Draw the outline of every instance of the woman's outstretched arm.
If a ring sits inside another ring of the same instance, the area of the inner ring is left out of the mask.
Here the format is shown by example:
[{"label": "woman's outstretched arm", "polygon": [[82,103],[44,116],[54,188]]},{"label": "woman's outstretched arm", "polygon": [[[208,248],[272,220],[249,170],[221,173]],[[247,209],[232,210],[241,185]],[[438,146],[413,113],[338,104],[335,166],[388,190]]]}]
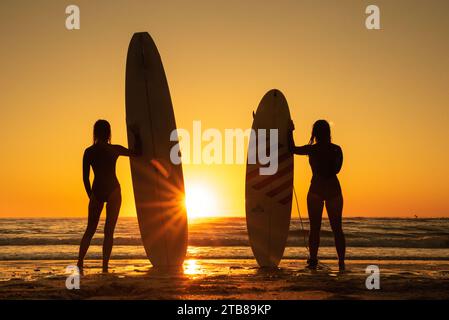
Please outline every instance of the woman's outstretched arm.
[{"label": "woman's outstretched arm", "polygon": [[131,157],[138,157],[142,155],[142,142],[140,134],[138,130],[134,129],[132,129],[132,130],[134,137],[134,145],[132,148],[128,149],[120,145],[114,145],[114,146],[117,150],[119,154],[119,155]]},{"label": "woman's outstretched arm", "polygon": [[87,150],[84,152],[83,159],[83,181],[86,192],[89,198],[90,198],[92,190],[91,191],[90,176],[90,159],[88,155],[88,151]]},{"label": "woman's outstretched arm", "polygon": [[289,149],[293,154],[302,155],[307,155],[311,152],[310,151],[311,146],[309,145],[299,146],[295,146],[295,144],[293,134],[294,129],[295,129],[293,121],[290,121],[290,129],[288,133],[288,139]]},{"label": "woman's outstretched arm", "polygon": [[293,153],[297,155],[310,155],[311,145],[305,145],[303,146],[295,146],[293,149]]}]

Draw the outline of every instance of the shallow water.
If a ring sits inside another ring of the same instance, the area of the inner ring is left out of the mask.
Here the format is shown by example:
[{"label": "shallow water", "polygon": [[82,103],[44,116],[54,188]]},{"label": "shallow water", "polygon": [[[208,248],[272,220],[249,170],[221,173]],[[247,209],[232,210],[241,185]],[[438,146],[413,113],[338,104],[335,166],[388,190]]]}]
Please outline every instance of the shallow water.
[{"label": "shallow water", "polygon": [[[397,219],[347,218],[344,223],[348,249],[348,259],[357,259],[442,260],[449,260],[449,219]],[[0,260],[54,260],[73,259],[77,256],[78,245],[86,224],[86,219],[0,219]],[[212,219],[198,219],[189,222],[189,239],[188,258],[228,259],[233,258],[245,259],[253,257],[248,240],[245,218],[216,218]],[[141,242],[137,220],[133,218],[120,218],[116,230],[112,259],[144,259],[145,255]],[[308,222],[304,221],[305,233],[301,229],[299,220],[293,219],[291,223],[288,244],[283,257],[305,259],[307,254],[304,244],[304,235],[307,236]],[[331,259],[336,258],[332,234],[328,221],[324,219],[321,236],[320,258]],[[94,259],[101,258],[102,229],[104,221],[101,221],[97,233],[92,242],[87,258]]]}]

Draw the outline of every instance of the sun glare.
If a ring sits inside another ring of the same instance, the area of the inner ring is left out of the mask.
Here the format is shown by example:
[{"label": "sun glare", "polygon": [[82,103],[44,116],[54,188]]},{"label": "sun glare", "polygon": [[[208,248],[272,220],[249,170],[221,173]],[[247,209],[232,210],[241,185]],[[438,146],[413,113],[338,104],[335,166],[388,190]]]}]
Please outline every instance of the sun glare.
[{"label": "sun glare", "polygon": [[186,187],[186,206],[187,212],[189,219],[213,216],[216,212],[216,200],[214,194],[206,186],[200,185],[191,185]]}]

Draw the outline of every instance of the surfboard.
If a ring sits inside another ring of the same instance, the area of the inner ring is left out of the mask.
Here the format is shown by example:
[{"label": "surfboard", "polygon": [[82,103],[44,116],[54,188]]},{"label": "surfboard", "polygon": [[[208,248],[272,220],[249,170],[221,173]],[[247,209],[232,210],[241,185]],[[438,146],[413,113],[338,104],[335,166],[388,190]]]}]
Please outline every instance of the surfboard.
[{"label": "surfboard", "polygon": [[[246,167],[245,200],[247,228],[251,249],[260,267],[277,267],[283,255],[286,246],[291,216],[293,185],[293,173],[294,167],[293,156],[288,147],[288,136],[289,124],[291,119],[288,105],[285,96],[276,88],[266,93],[260,102],[256,112],[253,116],[252,129],[256,131],[260,129],[266,129],[269,137],[269,129],[278,129],[278,141],[277,145],[268,140],[266,144],[270,149],[266,151],[266,155],[277,147],[278,155],[278,168],[275,174],[269,175],[262,175],[260,169],[263,165],[258,160],[252,164],[248,160]],[[257,135],[251,135],[248,150],[248,155],[254,151],[253,147],[257,145]]]},{"label": "surfboard", "polygon": [[185,196],[182,164],[173,164],[170,158],[170,151],[177,141],[170,141],[170,136],[176,125],[168,84],[160,55],[154,42],[148,33],[142,32],[133,35],[128,48],[126,67],[125,99],[126,103],[126,120],[128,131],[128,140],[129,146],[134,146],[134,137],[130,130],[134,125],[139,128],[141,136],[143,153],[141,157],[130,157],[130,163],[135,202],[139,226],[143,244],[147,255],[153,266],[162,267],[181,266],[185,258],[187,247],[187,215],[184,203]]}]

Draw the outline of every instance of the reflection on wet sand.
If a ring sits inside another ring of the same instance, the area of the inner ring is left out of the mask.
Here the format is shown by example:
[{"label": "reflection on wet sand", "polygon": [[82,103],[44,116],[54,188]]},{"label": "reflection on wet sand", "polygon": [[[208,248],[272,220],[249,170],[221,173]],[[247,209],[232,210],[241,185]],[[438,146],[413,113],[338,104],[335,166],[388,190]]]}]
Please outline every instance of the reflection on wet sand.
[{"label": "reflection on wet sand", "polygon": [[[396,261],[392,260],[366,261],[348,261],[348,271],[339,275],[336,260],[323,261],[326,267],[316,271],[311,271],[304,268],[305,260],[283,260],[278,269],[259,269],[254,259],[188,259],[181,268],[154,268],[145,260],[111,260],[110,274],[101,274],[101,260],[87,261],[88,265],[82,278],[80,290],[66,290],[64,284],[66,279],[65,268],[74,261],[0,261],[0,299],[89,299],[93,298],[100,299],[415,299],[424,297],[430,299],[449,299],[449,261]],[[365,270],[366,266],[374,263],[380,266],[381,274],[381,290],[367,290],[365,286],[366,275]]]}]

